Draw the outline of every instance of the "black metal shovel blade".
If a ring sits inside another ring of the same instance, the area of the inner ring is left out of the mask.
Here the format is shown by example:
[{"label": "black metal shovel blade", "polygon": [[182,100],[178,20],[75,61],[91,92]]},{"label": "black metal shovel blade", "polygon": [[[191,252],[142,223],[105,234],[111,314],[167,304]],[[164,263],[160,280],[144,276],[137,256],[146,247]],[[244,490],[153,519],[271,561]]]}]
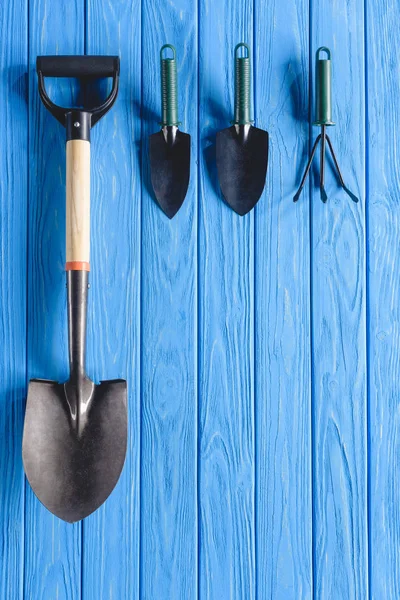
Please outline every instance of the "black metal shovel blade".
[{"label": "black metal shovel blade", "polygon": [[[126,382],[122,380],[106,381],[96,385],[85,377],[82,387],[74,394],[80,398],[78,403],[71,402],[70,381],[65,384],[44,380],[31,380],[29,385],[23,439],[23,459],[25,471],[30,484],[38,499],[56,516],[70,523],[81,520],[96,510],[109,496],[116,484],[124,464],[127,442],[127,399]],[[74,405],[80,407],[80,414],[76,414]]]},{"label": "black metal shovel blade", "polygon": [[269,137],[267,132],[258,128],[250,126],[245,138],[236,132],[236,127],[232,126],[217,133],[216,140],[216,160],[220,185],[224,199],[235,212],[242,216],[249,212],[256,204],[262,193],[265,183],[268,161],[268,143]]},{"label": "black metal shovel blade", "polygon": [[174,143],[167,143],[162,130],[149,137],[149,145],[151,180],[157,201],[164,213],[171,219],[177,212],[180,208],[185,198],[189,184],[190,174],[190,135],[177,130]]}]

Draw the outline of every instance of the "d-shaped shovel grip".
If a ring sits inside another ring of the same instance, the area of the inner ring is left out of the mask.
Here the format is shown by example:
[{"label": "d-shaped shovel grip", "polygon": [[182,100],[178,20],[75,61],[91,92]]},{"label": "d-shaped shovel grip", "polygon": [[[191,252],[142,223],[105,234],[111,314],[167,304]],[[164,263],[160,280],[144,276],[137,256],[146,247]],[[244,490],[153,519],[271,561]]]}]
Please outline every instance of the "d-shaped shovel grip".
[{"label": "d-shaped shovel grip", "polygon": [[[66,271],[90,271],[90,129],[112,106],[117,96],[119,77],[119,56],[40,56],[37,59],[37,70],[39,82],[39,94],[45,106],[66,128],[67,137],[66,156]],[[56,105],[50,100],[45,89],[44,80],[46,76],[55,77],[75,77],[85,81],[99,78],[112,77],[113,83],[111,91],[105,100],[100,106],[93,108],[67,108]]]},{"label": "d-shaped shovel grip", "polygon": [[103,103],[99,106],[88,109],[82,109],[88,116],[87,121],[87,125],[90,129],[105,115],[115,102],[118,93],[120,62],[118,56],[59,56],[38,56],[36,63],[38,77],[39,93],[42,101],[46,107],[63,126],[68,126],[67,119],[67,115],[77,109],[59,106],[52,102],[47,93],[44,81],[45,77],[63,77],[68,78],[72,77],[80,79],[84,81],[112,77],[113,81],[111,91]]},{"label": "d-shaped shovel grip", "polygon": [[37,73],[41,72],[46,77],[66,77],[89,78],[101,78],[112,77],[119,72],[119,58],[115,56],[59,56],[41,56],[37,57]]}]

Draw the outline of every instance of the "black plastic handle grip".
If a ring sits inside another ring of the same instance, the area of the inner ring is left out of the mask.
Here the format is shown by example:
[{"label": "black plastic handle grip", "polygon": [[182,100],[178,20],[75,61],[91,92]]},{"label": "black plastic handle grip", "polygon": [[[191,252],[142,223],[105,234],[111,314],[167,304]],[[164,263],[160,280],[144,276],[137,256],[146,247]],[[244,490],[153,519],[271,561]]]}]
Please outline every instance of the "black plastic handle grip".
[{"label": "black plastic handle grip", "polygon": [[96,78],[115,77],[119,72],[119,56],[87,56],[89,55],[79,56],[74,55],[68,56],[63,56],[55,55],[53,56],[38,56],[36,64],[37,73],[50,77],[73,77]]}]

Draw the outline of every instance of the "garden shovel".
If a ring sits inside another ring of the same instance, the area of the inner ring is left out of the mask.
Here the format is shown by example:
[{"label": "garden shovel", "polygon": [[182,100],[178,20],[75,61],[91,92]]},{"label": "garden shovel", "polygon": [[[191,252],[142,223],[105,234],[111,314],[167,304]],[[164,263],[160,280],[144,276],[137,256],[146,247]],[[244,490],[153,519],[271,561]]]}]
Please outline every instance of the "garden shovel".
[{"label": "garden shovel", "polygon": [[[239,215],[245,215],[253,208],[261,196],[265,183],[268,161],[268,155],[269,137],[267,132],[253,126],[251,118],[250,83],[251,74],[250,61],[250,51],[248,45],[240,42],[235,48],[235,95],[234,118],[232,126],[217,133],[216,140],[216,156],[218,176],[223,196],[228,205]],[[238,56],[241,48],[245,49],[247,56]]]},{"label": "garden shovel", "polygon": [[[190,135],[179,131],[177,91],[176,52],[173,46],[166,44],[161,48],[160,55],[161,69],[162,113],[161,130],[149,137],[150,170],[153,189],[159,206],[170,219],[178,212],[186,196],[190,177]],[[163,53],[168,47],[173,53],[172,59],[163,57]]]},{"label": "garden shovel", "polygon": [[[40,96],[46,107],[66,128],[66,258],[70,378],[66,383],[37,379],[31,380],[29,384],[23,439],[23,459],[25,471],[30,484],[38,499],[55,515],[68,522],[76,522],[91,514],[104,502],[116,485],[124,463],[127,443],[127,390],[125,380],[110,380],[96,384],[85,374],[86,322],[88,287],[90,233],[90,129],[112,106],[117,96],[119,76],[119,58],[99,56],[47,56],[36,59]],[[58,107],[48,97],[44,82],[44,76],[79,78],[87,82],[98,78],[113,77],[112,89],[104,103],[94,109],[75,109]]]}]

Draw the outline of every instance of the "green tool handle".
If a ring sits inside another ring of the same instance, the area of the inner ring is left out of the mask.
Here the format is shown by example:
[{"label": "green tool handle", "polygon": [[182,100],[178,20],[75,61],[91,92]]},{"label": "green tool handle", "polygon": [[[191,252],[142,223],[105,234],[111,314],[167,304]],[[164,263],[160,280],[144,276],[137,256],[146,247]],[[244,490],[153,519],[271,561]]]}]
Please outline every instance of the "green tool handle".
[{"label": "green tool handle", "polygon": [[[314,125],[322,126],[325,125],[330,126],[335,124],[332,120],[332,108],[331,75],[331,51],[326,47],[322,46],[317,50],[316,57],[316,118]],[[324,59],[320,58],[321,52],[325,52],[328,58]]]},{"label": "green tool handle", "polygon": [[[248,45],[244,43],[240,43],[236,45],[234,53],[235,55],[235,92],[234,115],[234,119],[231,123],[238,125],[245,125],[253,123],[251,115],[251,99],[250,95],[251,89],[251,73],[250,50]],[[239,56],[239,51],[241,48],[245,48],[247,52],[247,56]]]},{"label": "green tool handle", "polygon": [[[166,43],[160,50],[161,76],[161,93],[162,117],[161,126],[179,126],[180,122],[178,120],[177,78],[176,59],[176,52],[174,46]],[[173,56],[172,58],[163,57],[163,51],[168,48],[172,50]]]}]

